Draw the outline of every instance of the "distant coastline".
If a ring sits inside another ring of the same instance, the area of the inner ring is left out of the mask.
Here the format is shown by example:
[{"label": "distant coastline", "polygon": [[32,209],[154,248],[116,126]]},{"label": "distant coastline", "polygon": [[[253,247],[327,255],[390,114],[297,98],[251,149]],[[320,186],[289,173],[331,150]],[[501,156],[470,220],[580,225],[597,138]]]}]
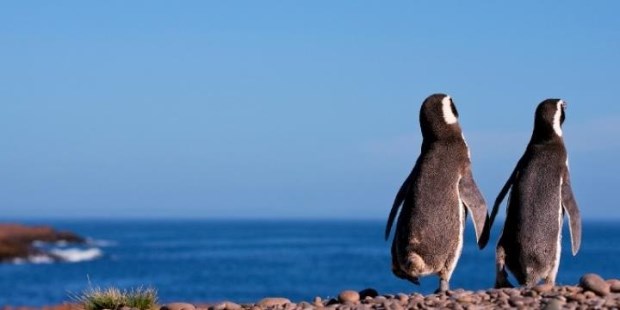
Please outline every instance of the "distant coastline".
[{"label": "distant coastline", "polygon": [[64,231],[59,231],[49,226],[29,226],[20,224],[6,223],[0,223],[0,263],[6,263],[26,261],[37,261],[41,260],[62,261],[64,258],[37,245],[48,243],[75,244],[84,244],[86,240],[82,237],[72,232]]}]

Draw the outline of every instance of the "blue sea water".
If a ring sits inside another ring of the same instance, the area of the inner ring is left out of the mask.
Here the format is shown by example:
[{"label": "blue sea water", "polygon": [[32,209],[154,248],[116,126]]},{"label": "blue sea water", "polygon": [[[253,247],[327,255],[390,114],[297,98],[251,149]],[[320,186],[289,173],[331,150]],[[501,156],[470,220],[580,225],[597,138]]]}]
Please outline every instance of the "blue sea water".
[{"label": "blue sea water", "polygon": [[[90,249],[99,248],[103,253],[102,257],[92,260],[72,263],[0,264],[0,305],[23,305],[40,306],[68,301],[71,293],[79,293],[91,284],[95,286],[116,286],[124,288],[151,286],[157,289],[161,302],[183,301],[194,302],[210,302],[224,300],[243,302],[255,301],[266,296],[283,296],[295,301],[310,300],[315,296],[328,297],[337,295],[343,289],[361,289],[372,287],[382,293],[415,292],[430,293],[437,287],[438,279],[433,276],[423,278],[420,287],[396,278],[390,272],[390,243],[383,240],[384,221],[255,221],[163,220],[137,221],[55,220],[30,223],[52,225],[59,229],[72,231],[95,240]],[[587,272],[595,272],[607,278],[620,276],[620,226],[618,222],[591,222],[585,222],[581,251],[574,258],[570,252],[570,238],[565,224],[561,264],[558,279],[559,284],[575,284],[581,275]],[[473,290],[491,287],[494,280],[494,248],[501,224],[499,220],[489,245],[481,252],[475,244],[473,228],[468,226],[462,255],[451,280],[451,287]]]}]

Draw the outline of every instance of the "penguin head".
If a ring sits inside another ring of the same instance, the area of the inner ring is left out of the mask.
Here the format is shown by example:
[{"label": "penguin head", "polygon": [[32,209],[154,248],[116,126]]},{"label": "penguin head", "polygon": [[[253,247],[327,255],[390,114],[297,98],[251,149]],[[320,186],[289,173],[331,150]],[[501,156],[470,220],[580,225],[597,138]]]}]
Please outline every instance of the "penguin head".
[{"label": "penguin head", "polygon": [[458,121],[458,112],[450,96],[438,93],[440,94],[434,94],[426,98],[423,103],[420,110],[420,122],[423,138],[439,139],[455,135],[460,136],[461,134],[461,130]]},{"label": "penguin head", "polygon": [[565,119],[566,102],[561,99],[546,99],[539,104],[536,110],[535,117],[534,135],[540,138],[551,138],[562,137],[562,125]]}]

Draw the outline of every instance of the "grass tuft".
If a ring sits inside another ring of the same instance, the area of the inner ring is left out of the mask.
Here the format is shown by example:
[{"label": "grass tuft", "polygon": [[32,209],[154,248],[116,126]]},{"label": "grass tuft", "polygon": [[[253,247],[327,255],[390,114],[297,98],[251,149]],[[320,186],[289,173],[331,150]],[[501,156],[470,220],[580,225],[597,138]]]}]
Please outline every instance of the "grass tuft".
[{"label": "grass tuft", "polygon": [[157,294],[156,290],[152,288],[145,288],[139,287],[130,291],[126,293],[126,306],[143,310],[152,309],[156,307],[158,301]]},{"label": "grass tuft", "polygon": [[143,310],[155,309],[158,301],[156,289],[150,288],[145,288],[141,287],[128,290],[121,290],[114,287],[108,288],[92,287],[92,286],[73,298],[76,302],[82,305],[85,310],[101,310],[105,309],[118,310],[123,307],[136,308]]}]

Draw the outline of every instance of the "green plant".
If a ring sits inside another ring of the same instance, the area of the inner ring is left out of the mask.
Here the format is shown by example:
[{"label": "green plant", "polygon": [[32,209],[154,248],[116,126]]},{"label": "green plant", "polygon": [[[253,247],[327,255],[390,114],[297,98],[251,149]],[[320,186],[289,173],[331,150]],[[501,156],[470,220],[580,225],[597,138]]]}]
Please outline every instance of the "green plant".
[{"label": "green plant", "polygon": [[80,294],[73,297],[76,302],[82,305],[85,310],[101,310],[105,309],[118,310],[123,307],[137,308],[141,310],[145,310],[154,309],[157,304],[157,293],[155,289],[151,288],[145,288],[141,287],[128,290],[121,290],[115,287],[103,288],[90,286]]},{"label": "green plant", "polygon": [[130,291],[126,293],[126,303],[125,305],[133,308],[137,308],[142,310],[155,308],[158,300],[156,290],[152,288],[145,288],[139,287]]}]

